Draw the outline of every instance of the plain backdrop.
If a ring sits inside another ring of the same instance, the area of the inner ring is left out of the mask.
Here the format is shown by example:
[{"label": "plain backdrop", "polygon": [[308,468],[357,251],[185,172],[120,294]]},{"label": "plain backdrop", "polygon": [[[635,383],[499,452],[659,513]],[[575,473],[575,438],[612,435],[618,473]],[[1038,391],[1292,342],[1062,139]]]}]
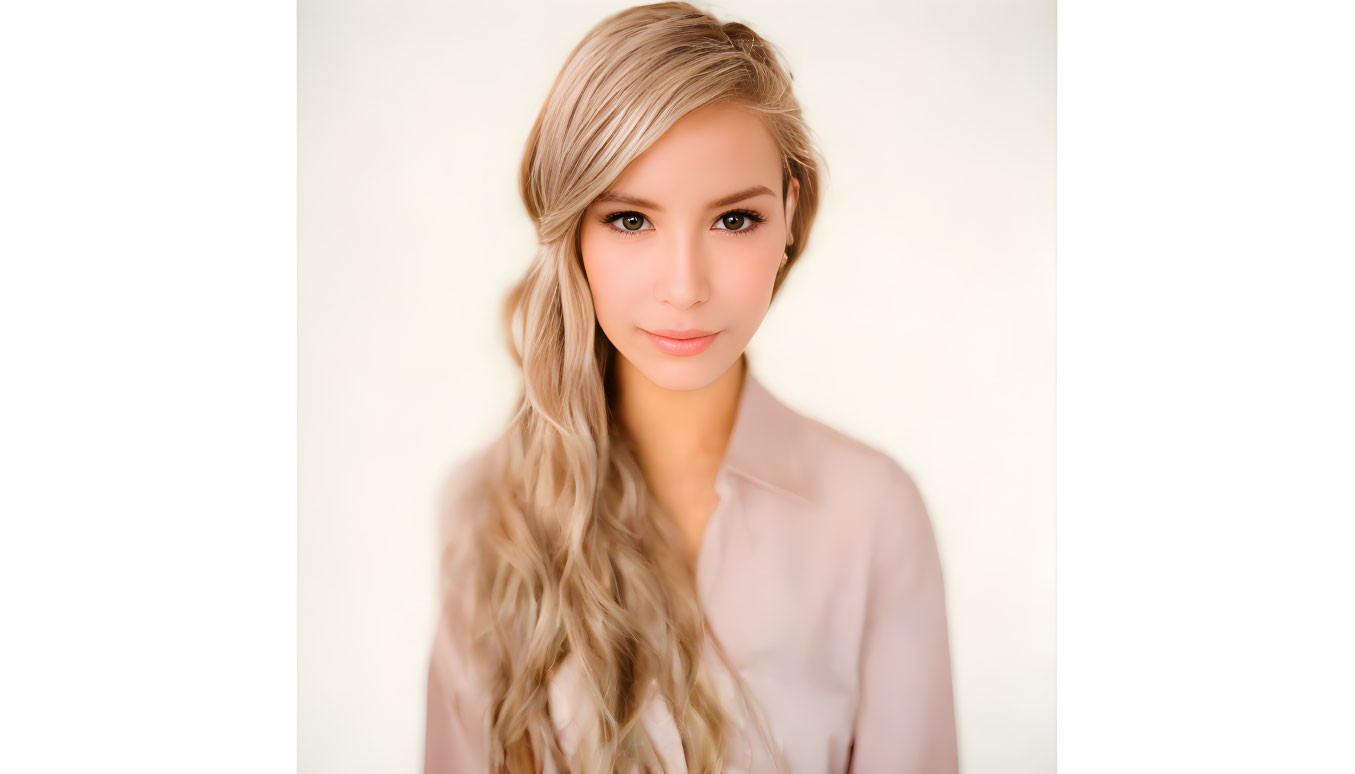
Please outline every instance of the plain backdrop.
[{"label": "plain backdrop", "polygon": [[[827,162],[826,184],[812,241],[749,348],[760,378],[785,403],[891,454],[916,477],[934,521],[946,578],[962,770],[969,774],[1050,772],[1055,750],[1054,474],[1055,470],[1055,24],[1053,3],[1044,0],[797,3],[781,1],[699,4],[725,20],[742,20],[780,47],[790,64],[799,98]],[[503,429],[519,387],[499,323],[503,295],[532,259],[536,239],[515,187],[525,137],[565,56],[594,23],[629,2],[476,3],[303,0],[298,16],[298,299],[299,353],[298,756],[302,773],[417,771],[422,761],[425,672],[435,616],[434,491],[447,466]]]}]

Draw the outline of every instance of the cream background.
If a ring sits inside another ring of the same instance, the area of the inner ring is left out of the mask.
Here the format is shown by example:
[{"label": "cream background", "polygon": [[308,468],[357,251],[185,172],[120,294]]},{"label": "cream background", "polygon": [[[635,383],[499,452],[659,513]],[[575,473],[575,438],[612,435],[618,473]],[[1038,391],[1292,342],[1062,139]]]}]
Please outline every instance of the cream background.
[{"label": "cream background", "polygon": [[[750,347],[763,383],[788,404],[888,452],[914,473],[931,510],[946,571],[962,768],[968,774],[1054,770],[1054,9],[1051,2],[948,2],[930,3],[722,3],[702,7],[748,22],[787,53],[809,121],[827,158],[829,175],[812,243]],[[304,2],[299,3],[298,96],[299,404],[298,753],[301,772],[418,771],[422,755],[424,671],[433,622],[432,492],[446,465],[502,428],[517,388],[498,322],[502,294],[528,263],[536,240],[514,188],[523,140],[556,72],[581,35],[602,16],[628,4],[596,2],[464,4],[424,2]]]}]

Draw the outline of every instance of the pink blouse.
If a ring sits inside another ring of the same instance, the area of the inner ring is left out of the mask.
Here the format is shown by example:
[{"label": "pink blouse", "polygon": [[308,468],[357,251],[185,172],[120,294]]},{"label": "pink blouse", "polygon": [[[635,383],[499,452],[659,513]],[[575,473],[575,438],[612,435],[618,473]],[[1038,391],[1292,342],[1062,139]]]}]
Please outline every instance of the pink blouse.
[{"label": "pink blouse", "polygon": [[[734,428],[716,483],[719,502],[704,531],[698,559],[697,582],[710,623],[771,733],[770,745],[762,744],[732,691],[729,674],[708,644],[707,657],[724,678],[725,703],[752,741],[729,753],[731,773],[776,771],[805,772],[898,772],[940,774],[957,771],[957,745],[942,571],[928,511],[912,477],[888,455],[783,405],[755,378],[749,365]],[[456,629],[444,614],[439,621],[428,672],[425,774],[486,771],[485,696],[475,688]],[[577,663],[567,659],[552,678],[547,704],[562,747],[571,760],[581,718],[572,717],[571,693],[579,678]],[[687,772],[680,735],[665,702],[656,692],[646,706],[644,722],[669,772]],[[452,472],[441,518],[445,521],[461,506],[456,489],[476,460],[472,457]]]}]

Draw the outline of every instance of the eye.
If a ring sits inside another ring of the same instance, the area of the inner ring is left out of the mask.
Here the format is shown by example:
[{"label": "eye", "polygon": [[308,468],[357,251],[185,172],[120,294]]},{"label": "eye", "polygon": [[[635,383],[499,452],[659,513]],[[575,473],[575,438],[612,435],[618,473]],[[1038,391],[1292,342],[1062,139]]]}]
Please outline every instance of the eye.
[{"label": "eye", "polygon": [[765,221],[763,217],[754,211],[741,209],[739,210],[732,210],[721,215],[717,222],[717,230],[725,230],[741,234],[749,233],[757,229],[759,224]]},{"label": "eye", "polygon": [[627,236],[643,231],[642,225],[648,222],[647,218],[642,214],[631,211],[611,213],[601,220],[605,224],[620,223],[620,228],[613,227],[610,229]]},{"label": "eye", "polygon": [[[735,234],[747,234],[756,230],[766,220],[759,212],[745,209],[735,209],[722,214],[717,220],[712,230],[722,230]],[[653,228],[651,223],[648,229],[644,227],[649,221],[643,214],[633,211],[622,211],[612,213],[602,218],[601,222],[610,226],[611,230],[623,236],[631,236]],[[620,226],[611,226],[615,223]]]}]

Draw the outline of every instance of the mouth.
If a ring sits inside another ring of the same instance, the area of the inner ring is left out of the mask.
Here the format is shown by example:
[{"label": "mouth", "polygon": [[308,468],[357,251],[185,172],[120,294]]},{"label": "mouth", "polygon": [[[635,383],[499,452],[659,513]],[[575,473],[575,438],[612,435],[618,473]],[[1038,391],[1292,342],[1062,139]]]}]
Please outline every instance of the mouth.
[{"label": "mouth", "polygon": [[646,330],[646,332],[666,338],[676,340],[686,340],[705,337],[714,335],[716,332],[697,329],[675,330],[677,329],[656,329],[652,330]]},{"label": "mouth", "polygon": [[712,344],[718,333],[692,329],[686,330],[680,330],[665,329],[658,331],[645,331],[657,348],[666,354],[683,357],[695,355],[705,350]]}]

